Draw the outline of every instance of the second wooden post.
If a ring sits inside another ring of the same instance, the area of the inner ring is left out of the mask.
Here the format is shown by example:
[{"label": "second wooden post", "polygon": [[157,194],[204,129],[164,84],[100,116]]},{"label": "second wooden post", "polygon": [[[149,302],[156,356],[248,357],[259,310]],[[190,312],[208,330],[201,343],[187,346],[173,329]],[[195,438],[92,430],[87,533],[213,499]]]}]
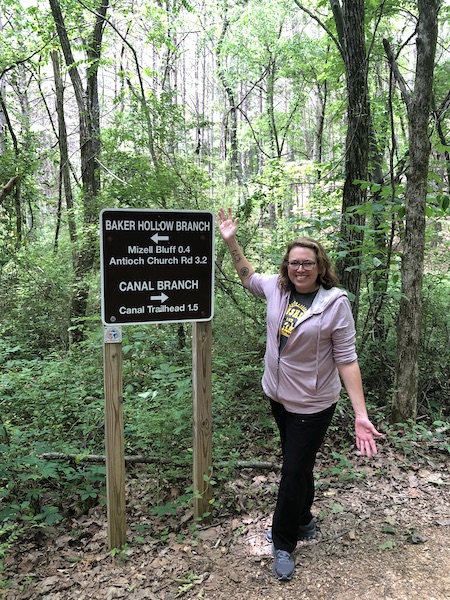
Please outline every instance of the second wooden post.
[{"label": "second wooden post", "polygon": [[211,321],[193,323],[192,339],[193,369],[193,477],[194,499],[194,517],[206,521],[211,511],[212,490],[210,483],[212,472],[212,387],[211,368],[212,328]]}]

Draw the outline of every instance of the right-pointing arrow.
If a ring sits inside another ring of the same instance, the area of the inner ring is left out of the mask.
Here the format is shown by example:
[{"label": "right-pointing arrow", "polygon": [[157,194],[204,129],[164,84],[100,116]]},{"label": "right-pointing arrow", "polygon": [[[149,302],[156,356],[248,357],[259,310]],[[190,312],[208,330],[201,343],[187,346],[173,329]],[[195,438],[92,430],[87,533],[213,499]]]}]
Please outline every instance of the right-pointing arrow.
[{"label": "right-pointing arrow", "polygon": [[168,299],[168,296],[163,293],[160,294],[162,295],[156,296],[151,296],[150,299],[153,300],[160,300],[162,304],[163,303]]}]

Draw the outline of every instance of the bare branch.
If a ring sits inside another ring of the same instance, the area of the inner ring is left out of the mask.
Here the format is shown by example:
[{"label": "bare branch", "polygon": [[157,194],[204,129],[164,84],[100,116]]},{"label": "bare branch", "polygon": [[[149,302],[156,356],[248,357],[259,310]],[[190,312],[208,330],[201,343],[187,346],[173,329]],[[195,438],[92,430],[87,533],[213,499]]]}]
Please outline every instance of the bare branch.
[{"label": "bare branch", "polygon": [[402,97],[407,107],[411,106],[410,105],[411,95],[409,91],[405,80],[401,74],[396,60],[394,56],[388,40],[383,38],[383,44],[389,64],[390,64],[395,79],[398,85],[402,95]]},{"label": "bare branch", "polygon": [[320,27],[324,30],[333,41],[338,49],[344,61],[344,55],[343,48],[340,42],[332,32],[316,15],[303,5],[297,0],[294,0],[296,5],[304,12],[309,15],[312,19],[318,23]]}]

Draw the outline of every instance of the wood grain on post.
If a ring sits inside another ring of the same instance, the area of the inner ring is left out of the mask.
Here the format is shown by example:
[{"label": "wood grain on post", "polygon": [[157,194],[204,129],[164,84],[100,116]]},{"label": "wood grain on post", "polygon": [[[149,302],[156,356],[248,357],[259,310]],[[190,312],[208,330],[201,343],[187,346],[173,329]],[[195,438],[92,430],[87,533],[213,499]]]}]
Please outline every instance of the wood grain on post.
[{"label": "wood grain on post", "polygon": [[124,442],[123,397],[122,374],[122,343],[104,343],[104,375],[105,397],[105,434],[106,456],[107,505],[108,515],[108,543],[109,549],[120,548],[126,543],[125,475]]},{"label": "wood grain on post", "polygon": [[193,323],[192,339],[193,367],[193,463],[194,517],[206,521],[211,510],[212,492],[210,482],[212,466],[212,404],[211,365],[212,331],[211,321]]}]

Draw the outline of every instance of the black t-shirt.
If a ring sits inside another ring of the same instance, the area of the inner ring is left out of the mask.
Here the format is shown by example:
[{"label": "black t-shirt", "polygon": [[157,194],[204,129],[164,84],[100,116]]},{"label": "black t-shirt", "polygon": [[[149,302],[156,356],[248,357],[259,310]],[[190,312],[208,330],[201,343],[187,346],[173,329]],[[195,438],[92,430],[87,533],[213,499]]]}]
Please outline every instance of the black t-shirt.
[{"label": "black t-shirt", "polygon": [[280,332],[280,352],[284,347],[297,322],[301,317],[310,307],[318,291],[317,289],[313,292],[305,294],[294,291],[291,294],[289,303],[283,321]]}]

